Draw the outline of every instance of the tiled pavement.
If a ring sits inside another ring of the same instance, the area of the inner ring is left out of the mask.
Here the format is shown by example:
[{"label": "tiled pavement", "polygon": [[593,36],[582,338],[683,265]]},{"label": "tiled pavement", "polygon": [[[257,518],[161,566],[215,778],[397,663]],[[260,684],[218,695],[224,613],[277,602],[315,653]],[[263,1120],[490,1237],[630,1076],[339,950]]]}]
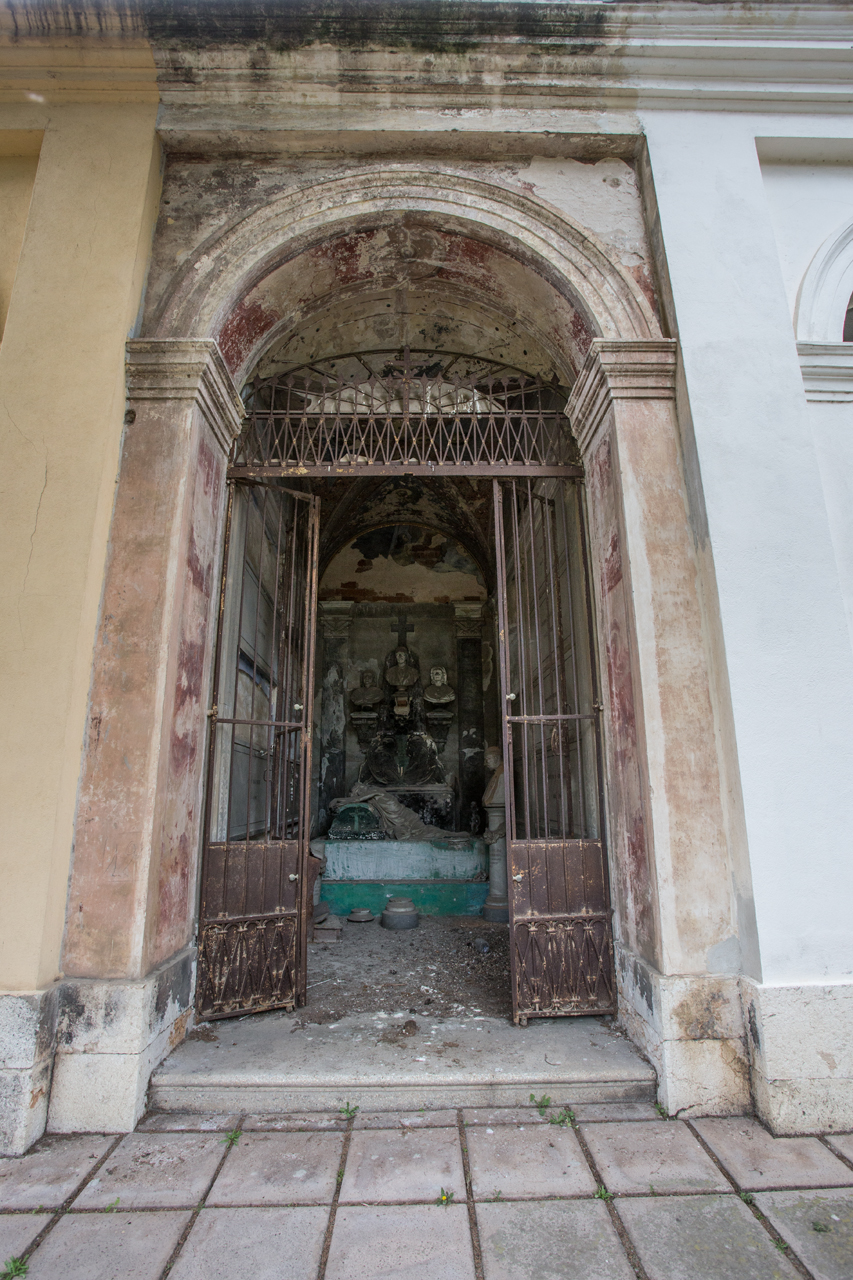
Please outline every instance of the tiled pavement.
[{"label": "tiled pavement", "polygon": [[152,1115],[127,1137],[47,1137],[23,1158],[0,1160],[0,1260],[25,1259],[29,1280],[226,1280],[379,1280],[728,1280],[850,1280],[853,1276],[853,1135],[774,1139],[750,1119],[665,1120],[648,1103],[577,1105],[572,1119],[554,1105],[541,1118],[535,1106],[520,1109],[276,1116]]}]

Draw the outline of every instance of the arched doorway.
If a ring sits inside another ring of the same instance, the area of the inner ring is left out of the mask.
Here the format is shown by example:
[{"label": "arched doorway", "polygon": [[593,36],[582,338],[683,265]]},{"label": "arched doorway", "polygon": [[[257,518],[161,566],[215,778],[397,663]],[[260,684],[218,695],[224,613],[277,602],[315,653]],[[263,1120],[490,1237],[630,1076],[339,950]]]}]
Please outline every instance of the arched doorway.
[{"label": "arched doorway", "polygon": [[[215,690],[205,820],[197,1009],[207,1018],[302,1005],[306,998],[308,928],[314,870],[309,854],[310,837],[329,825],[329,811],[345,802],[346,770],[325,761],[319,776],[312,773],[313,699],[319,569],[324,533],[327,559],[348,535],[398,527],[432,527],[478,547],[493,589],[491,618],[497,667],[492,709],[504,753],[512,1005],[514,1018],[614,1012],[615,1004],[612,931],[602,805],[600,716],[579,453],[564,415],[566,390],[501,361],[409,346],[331,357],[250,381],[246,386],[247,422],[228,459],[229,501],[214,678]],[[351,799],[400,804],[428,831],[453,833],[476,811],[482,781],[484,709],[456,729],[457,776],[444,758],[453,712],[432,705],[421,656],[407,637],[416,627],[398,607],[398,633],[381,646],[376,697],[364,697],[356,728],[363,753]],[[460,488],[475,485],[480,522],[471,520]],[[371,508],[364,488],[379,481]]]},{"label": "arched doorway", "polygon": [[[251,376],[271,377],[344,352],[423,347],[484,355],[571,391],[568,414],[583,456],[606,752],[607,831],[611,852],[620,1019],[672,1086],[668,1106],[693,1097],[693,1025],[679,1022],[682,976],[696,992],[706,992],[707,956],[736,916],[731,877],[712,870],[728,865],[723,821],[709,823],[709,796],[722,796],[713,713],[713,667],[703,609],[701,555],[688,524],[677,405],[677,347],[662,334],[646,289],[579,225],[539,199],[436,166],[376,165],[297,187],[208,235],[179,265],[151,282],[141,337],[128,343],[128,414],[92,684],[90,736],[85,753],[63,966],[66,972],[112,980],[169,983],[168,1020],[178,1037],[188,1022],[198,935],[197,856],[202,840],[205,775],[228,454],[246,414],[238,392]],[[702,1021],[703,1048],[734,1098],[742,1088],[736,1036]],[[711,976],[715,1000],[739,1026],[738,981]],[[424,255],[411,238],[424,226],[452,252]],[[151,1060],[145,1052],[134,1067],[144,1093]],[[126,583],[149,583],[144,609]],[[319,477],[285,477],[297,493]],[[115,634],[122,634],[124,661],[116,661]],[[128,766],[141,784],[127,790]]]}]

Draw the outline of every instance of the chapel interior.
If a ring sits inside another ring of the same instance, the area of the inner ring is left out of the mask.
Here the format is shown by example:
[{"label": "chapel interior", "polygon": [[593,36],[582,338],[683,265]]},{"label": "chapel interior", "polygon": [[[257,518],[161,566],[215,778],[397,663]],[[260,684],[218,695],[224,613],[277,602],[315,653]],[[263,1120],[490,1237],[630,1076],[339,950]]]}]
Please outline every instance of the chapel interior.
[{"label": "chapel interior", "polygon": [[[311,847],[323,866],[315,897],[318,938],[353,953],[350,963],[334,967],[337,999],[344,1000],[348,976],[361,993],[365,964],[388,951],[397,978],[410,972],[409,990],[394,983],[391,1003],[423,1010],[422,1000],[442,999],[421,993],[428,957],[440,953],[439,969],[460,968],[455,985],[476,1003],[476,976],[485,945],[495,954],[503,949],[494,934],[506,912],[495,911],[488,944],[482,939],[483,911],[489,890],[488,814],[482,803],[492,771],[486,768],[486,748],[499,745],[498,674],[495,658],[494,542],[491,480],[411,476],[311,481],[321,501],[320,566],[315,673],[315,737]],[[395,939],[378,933],[381,914],[391,898],[408,898],[429,930],[416,928]],[[309,969],[325,974],[329,961],[310,949]],[[347,919],[356,916],[337,937],[322,921]],[[377,1003],[390,996],[375,982]],[[366,911],[374,921],[357,922]]]}]

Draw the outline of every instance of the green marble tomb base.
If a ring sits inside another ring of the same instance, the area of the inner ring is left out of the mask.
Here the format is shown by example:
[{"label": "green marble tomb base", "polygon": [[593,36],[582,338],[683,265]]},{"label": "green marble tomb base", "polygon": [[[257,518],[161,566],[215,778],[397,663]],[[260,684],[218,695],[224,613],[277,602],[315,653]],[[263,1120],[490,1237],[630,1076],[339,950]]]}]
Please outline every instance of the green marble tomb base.
[{"label": "green marble tomb base", "polygon": [[407,841],[385,840],[373,841],[359,839],[312,841],[311,851],[325,855],[324,880],[343,881],[355,880],[390,881],[438,879],[443,880],[486,880],[488,876],[488,860],[487,847],[481,838],[473,838],[465,841],[435,838],[431,840]]},{"label": "green marble tomb base", "polygon": [[350,880],[331,881],[323,878],[321,885],[321,900],[328,905],[332,914],[346,917],[353,909],[366,908],[376,915],[382,912],[389,897],[407,897],[413,900],[419,913],[426,915],[480,915],[489,889],[488,881],[441,880],[437,879],[388,881]]}]

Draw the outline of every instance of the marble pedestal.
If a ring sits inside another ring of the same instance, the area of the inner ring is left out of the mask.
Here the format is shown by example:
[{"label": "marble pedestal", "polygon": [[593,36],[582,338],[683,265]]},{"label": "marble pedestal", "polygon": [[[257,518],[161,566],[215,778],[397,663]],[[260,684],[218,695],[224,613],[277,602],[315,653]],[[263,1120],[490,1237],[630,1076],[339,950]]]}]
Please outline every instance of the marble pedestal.
[{"label": "marble pedestal", "polygon": [[490,832],[501,833],[487,842],[489,849],[489,892],[482,912],[484,919],[493,922],[507,923],[509,919],[506,831],[506,808],[504,803],[486,805],[488,820],[487,838]]},{"label": "marble pedestal", "polygon": [[467,880],[483,879],[485,871],[485,847],[482,839],[473,838],[466,842],[445,842],[437,839],[420,841],[394,841],[326,840],[324,847],[325,860],[324,885],[330,881],[369,880],[423,880],[434,879]]}]

